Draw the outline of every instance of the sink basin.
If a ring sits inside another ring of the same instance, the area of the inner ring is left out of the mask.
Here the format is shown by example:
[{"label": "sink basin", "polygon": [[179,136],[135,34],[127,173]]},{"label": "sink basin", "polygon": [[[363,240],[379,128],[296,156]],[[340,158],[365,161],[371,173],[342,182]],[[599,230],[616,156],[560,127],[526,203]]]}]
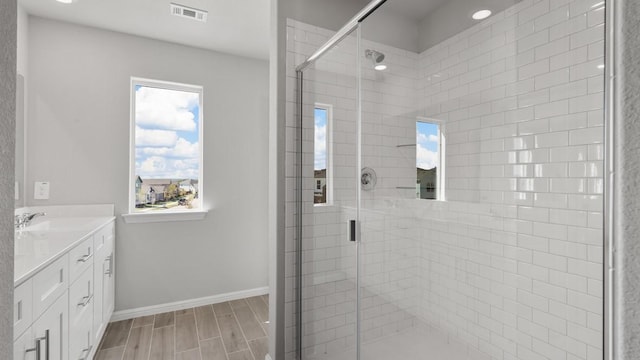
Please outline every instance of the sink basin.
[{"label": "sink basin", "polygon": [[92,218],[80,218],[61,218],[39,219],[35,221],[30,225],[19,231],[33,232],[36,231],[75,231],[94,227]]}]

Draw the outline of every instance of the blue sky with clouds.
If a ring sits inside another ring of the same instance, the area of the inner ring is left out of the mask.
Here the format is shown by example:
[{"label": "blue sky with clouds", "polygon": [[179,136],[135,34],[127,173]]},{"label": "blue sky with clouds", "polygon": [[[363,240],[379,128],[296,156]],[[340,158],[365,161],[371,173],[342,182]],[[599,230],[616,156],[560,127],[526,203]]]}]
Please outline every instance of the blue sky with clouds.
[{"label": "blue sky with clouds", "polygon": [[430,169],[436,167],[438,164],[438,149],[439,145],[438,130],[438,125],[432,123],[422,122],[416,122],[416,166],[423,169]]},{"label": "blue sky with clouds", "polygon": [[135,135],[136,145],[135,168],[136,174],[145,179],[154,178],[199,179],[199,156],[200,152],[199,133],[199,124],[200,101],[198,93],[171,90],[137,85],[135,89],[136,93],[135,100]]},{"label": "blue sky with clouds", "polygon": [[326,169],[327,151],[327,140],[326,136],[327,128],[327,109],[315,108],[314,115],[315,120],[314,133],[314,155],[315,153],[314,162],[314,170]]}]

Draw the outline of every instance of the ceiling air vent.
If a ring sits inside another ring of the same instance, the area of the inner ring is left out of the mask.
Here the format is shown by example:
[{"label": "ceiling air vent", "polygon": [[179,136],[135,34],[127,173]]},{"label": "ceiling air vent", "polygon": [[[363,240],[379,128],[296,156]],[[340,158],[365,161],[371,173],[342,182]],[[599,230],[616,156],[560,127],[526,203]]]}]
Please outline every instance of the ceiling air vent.
[{"label": "ceiling air vent", "polygon": [[171,14],[176,16],[183,17],[203,22],[207,22],[207,11],[196,9],[173,3],[170,3],[170,10]]}]

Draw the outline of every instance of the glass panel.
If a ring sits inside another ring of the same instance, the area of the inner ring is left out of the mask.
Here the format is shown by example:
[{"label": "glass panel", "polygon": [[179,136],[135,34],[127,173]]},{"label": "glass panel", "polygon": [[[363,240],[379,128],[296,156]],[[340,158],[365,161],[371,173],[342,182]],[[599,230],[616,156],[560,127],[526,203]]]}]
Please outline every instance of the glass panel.
[{"label": "glass panel", "polygon": [[[359,264],[360,359],[448,360],[549,359],[602,359],[603,135],[604,1],[492,1],[492,15],[480,21],[470,18],[477,8],[477,1],[445,1],[436,6],[420,8],[411,0],[389,1],[361,24],[362,43],[359,50],[362,91],[362,179],[376,179],[361,186]],[[406,41],[411,32],[403,33],[395,19],[404,16],[403,24],[418,31],[417,46]]]},{"label": "glass panel", "polygon": [[[349,220],[356,220],[357,160],[356,146],[357,46],[356,35],[352,34],[303,71],[302,168],[303,183],[302,204],[302,326],[302,359],[355,359],[356,329],[356,244],[349,239]],[[331,36],[332,32],[305,28],[307,38],[326,40]]]}]

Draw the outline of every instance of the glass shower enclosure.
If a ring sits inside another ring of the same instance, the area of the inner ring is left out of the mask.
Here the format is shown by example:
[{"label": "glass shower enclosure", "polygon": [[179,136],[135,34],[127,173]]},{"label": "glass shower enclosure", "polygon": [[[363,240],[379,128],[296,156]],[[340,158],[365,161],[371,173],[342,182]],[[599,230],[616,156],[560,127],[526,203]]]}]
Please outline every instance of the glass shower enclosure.
[{"label": "glass shower enclosure", "polygon": [[[287,175],[287,197],[288,358],[309,359],[448,359],[537,359],[542,360],[603,359],[603,288],[604,32],[604,0],[537,0],[505,1],[491,16],[413,52],[396,46],[390,40],[380,40],[380,28],[386,27],[385,8],[404,0],[373,1],[337,33],[290,19],[288,23],[288,161],[293,165]],[[428,13],[420,25],[446,13],[446,1]],[[476,0],[467,0],[467,8],[476,10]]]}]

